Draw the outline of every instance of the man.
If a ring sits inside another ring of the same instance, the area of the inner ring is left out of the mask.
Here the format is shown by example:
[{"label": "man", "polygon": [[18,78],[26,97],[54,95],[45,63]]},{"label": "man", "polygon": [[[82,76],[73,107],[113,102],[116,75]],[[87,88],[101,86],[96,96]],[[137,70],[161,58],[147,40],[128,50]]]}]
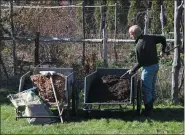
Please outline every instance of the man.
[{"label": "man", "polygon": [[137,63],[132,69],[128,71],[130,75],[131,74],[132,74],[142,67],[142,72],[141,76],[143,92],[143,98],[145,109],[142,113],[146,116],[150,116],[152,112],[153,108],[153,104],[156,98],[156,93],[155,88],[157,76],[157,73],[159,69],[158,59],[157,50],[156,44],[161,43],[162,45],[162,52],[159,54],[162,56],[164,55],[166,46],[166,38],[163,36],[147,35],[143,35],[142,32],[141,28],[137,25],[134,25],[130,27],[129,30],[130,37],[135,39],[136,47],[136,53]]}]

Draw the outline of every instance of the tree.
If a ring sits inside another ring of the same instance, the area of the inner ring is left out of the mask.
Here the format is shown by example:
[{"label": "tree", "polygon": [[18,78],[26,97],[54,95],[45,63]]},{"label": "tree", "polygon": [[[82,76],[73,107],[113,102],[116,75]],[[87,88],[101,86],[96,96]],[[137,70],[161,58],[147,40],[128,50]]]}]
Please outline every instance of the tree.
[{"label": "tree", "polygon": [[174,17],[174,39],[175,39],[174,43],[174,47],[176,47],[174,51],[174,58],[172,68],[172,101],[174,104],[178,104],[179,100],[178,98],[179,90],[179,85],[178,87],[179,81],[178,82],[179,76],[179,72],[181,67],[180,54],[180,47],[179,45],[181,44],[180,27],[180,21],[183,11],[183,0],[181,4],[180,5],[180,0],[175,0],[174,3],[175,8]]},{"label": "tree", "polygon": [[125,33],[127,33],[128,32],[126,28],[127,28],[128,18],[127,20],[128,16],[129,8],[128,8],[130,5],[129,0],[117,0],[117,33],[122,33],[120,34]]},{"label": "tree", "polygon": [[131,2],[130,0],[130,6],[128,14],[128,25],[130,26],[136,24],[136,17],[135,19],[136,13],[136,0],[132,0]]},{"label": "tree", "polygon": [[[115,13],[114,15],[115,11],[115,7],[108,7],[107,12],[107,16],[106,21],[107,19],[107,28],[109,33],[113,33],[113,32],[115,29]],[[114,1],[108,1],[108,5],[114,5]]]},{"label": "tree", "polygon": [[[93,33],[95,33],[95,28],[94,23],[95,25],[94,12],[94,7],[86,7],[85,10],[85,26],[87,37],[88,37],[92,30]],[[94,1],[92,0],[87,0],[86,3],[86,5],[90,6],[94,5]]]},{"label": "tree", "polygon": [[166,32],[170,32],[173,31],[174,27],[174,10],[171,9],[174,9],[174,1],[166,0],[163,2],[164,10],[165,10],[166,22],[164,27],[164,31]]},{"label": "tree", "polygon": [[153,0],[152,3],[151,12],[151,16],[150,29],[151,33],[156,34],[161,34],[161,30],[160,17],[160,7],[162,3],[161,4],[161,0]]}]

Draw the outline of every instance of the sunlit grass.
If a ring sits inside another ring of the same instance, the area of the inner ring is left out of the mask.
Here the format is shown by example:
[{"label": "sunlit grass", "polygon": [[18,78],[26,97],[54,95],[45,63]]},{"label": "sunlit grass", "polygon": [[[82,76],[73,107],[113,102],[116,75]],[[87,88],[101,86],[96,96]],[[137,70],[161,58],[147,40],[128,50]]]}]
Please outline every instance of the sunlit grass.
[{"label": "sunlit grass", "polygon": [[119,113],[120,116],[115,117],[114,115],[118,115],[113,112],[111,117],[111,113],[106,116],[105,112],[98,113],[98,112],[90,114],[89,118],[84,118],[82,114],[78,115],[79,121],[70,121],[63,123],[65,124],[60,123],[56,123],[49,125],[41,126],[43,125],[30,125],[25,119],[21,119],[15,120],[15,111],[12,105],[1,105],[1,133],[6,134],[127,134],[132,133],[130,134],[137,133],[145,134],[147,133],[154,134],[158,133],[161,134],[165,133],[176,134],[184,133],[184,119],[183,112],[184,108],[181,106],[166,106],[160,105],[156,106],[156,115],[153,119],[151,118],[146,118],[142,116],[137,116],[133,117],[133,113],[129,110],[124,112]]}]

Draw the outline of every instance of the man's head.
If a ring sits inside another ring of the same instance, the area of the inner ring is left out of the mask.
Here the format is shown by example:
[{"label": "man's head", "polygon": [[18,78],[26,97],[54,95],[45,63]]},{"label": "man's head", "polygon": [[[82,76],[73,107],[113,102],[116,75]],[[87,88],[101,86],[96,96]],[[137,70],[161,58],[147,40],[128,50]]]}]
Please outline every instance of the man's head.
[{"label": "man's head", "polygon": [[137,39],[137,37],[139,37],[142,33],[142,32],[141,28],[137,25],[134,25],[129,28],[129,33],[131,38]]}]

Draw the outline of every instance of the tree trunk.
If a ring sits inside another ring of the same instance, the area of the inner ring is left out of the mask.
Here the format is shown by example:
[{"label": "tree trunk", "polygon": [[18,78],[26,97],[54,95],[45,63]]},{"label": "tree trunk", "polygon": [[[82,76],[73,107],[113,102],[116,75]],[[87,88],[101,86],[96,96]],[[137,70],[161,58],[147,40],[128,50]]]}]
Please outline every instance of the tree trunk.
[{"label": "tree trunk", "polygon": [[[8,81],[9,76],[8,78],[8,72],[7,74],[6,68],[2,59],[1,53],[2,49],[2,43],[0,38],[0,81],[1,83],[2,75],[3,70],[5,74]],[[0,36],[3,36],[2,27],[2,23],[1,25],[2,21],[1,21],[0,22]],[[1,20],[1,8],[0,9],[0,20]],[[1,0],[0,1],[0,6],[1,4]],[[2,70],[1,68],[2,66]]]},{"label": "tree trunk", "polygon": [[181,67],[180,56],[180,46],[177,46],[181,44],[180,27],[180,17],[182,14],[182,3],[179,7],[178,4],[179,6],[178,1],[179,0],[175,0],[174,3],[175,8],[174,15],[174,39],[175,39],[174,43],[174,47],[176,47],[178,48],[175,48],[174,53],[174,58],[172,68],[172,92],[171,90],[172,97],[172,101],[174,104],[178,104],[179,101],[178,96],[179,92],[178,90],[178,86],[179,72]]}]

